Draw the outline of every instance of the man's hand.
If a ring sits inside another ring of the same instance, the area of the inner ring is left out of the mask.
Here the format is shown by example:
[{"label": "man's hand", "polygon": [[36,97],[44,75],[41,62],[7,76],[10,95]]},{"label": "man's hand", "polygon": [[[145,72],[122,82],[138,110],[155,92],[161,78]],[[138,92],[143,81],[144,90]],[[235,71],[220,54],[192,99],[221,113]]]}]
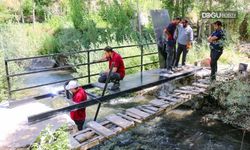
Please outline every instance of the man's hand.
[{"label": "man's hand", "polygon": [[103,71],[102,71],[98,74],[101,76],[107,75],[107,72]]},{"label": "man's hand", "polygon": [[187,49],[191,49],[192,47],[192,43],[190,42],[188,42],[186,46]]}]

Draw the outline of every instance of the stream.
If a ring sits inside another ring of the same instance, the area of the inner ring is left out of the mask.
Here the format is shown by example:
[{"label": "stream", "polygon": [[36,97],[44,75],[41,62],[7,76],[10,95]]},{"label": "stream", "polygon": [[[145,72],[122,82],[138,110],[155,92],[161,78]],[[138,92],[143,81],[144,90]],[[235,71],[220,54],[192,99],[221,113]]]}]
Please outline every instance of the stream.
[{"label": "stream", "polygon": [[[209,123],[202,123],[201,120],[204,115],[204,113],[200,111],[196,111],[189,109],[180,107],[176,109],[147,121],[132,128],[127,131],[116,136],[93,148],[93,150],[100,150],[112,149],[116,150],[125,149],[151,150],[155,149],[178,150],[186,149],[199,150],[241,150],[242,132],[241,130],[237,129],[218,121],[216,121]],[[128,96],[115,99],[105,103],[103,103],[99,113],[98,120],[99,121],[103,120],[106,115],[114,113],[121,112],[128,108],[146,103],[154,98],[153,96],[128,95]],[[64,97],[61,96],[39,101],[49,107],[54,108],[61,108],[70,105],[70,101],[66,101]],[[68,74],[60,73],[56,78],[54,73],[51,73],[44,76],[44,80],[51,81],[49,77],[54,78],[66,79],[72,77]],[[96,111],[97,105],[95,105],[87,108],[87,118],[86,122],[93,119]],[[250,150],[250,133],[246,133],[242,150]],[[38,80],[29,80],[28,84],[30,85],[32,81],[41,82]],[[44,88],[45,90],[54,87],[52,86]],[[171,83],[176,86],[175,82]],[[171,87],[166,90],[172,89]]]}]

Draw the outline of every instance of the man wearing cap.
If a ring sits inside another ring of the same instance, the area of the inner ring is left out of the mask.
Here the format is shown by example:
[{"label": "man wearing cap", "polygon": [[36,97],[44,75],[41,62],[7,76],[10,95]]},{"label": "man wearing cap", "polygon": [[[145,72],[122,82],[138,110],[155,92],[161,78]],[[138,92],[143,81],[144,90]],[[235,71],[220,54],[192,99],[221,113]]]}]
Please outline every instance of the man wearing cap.
[{"label": "man wearing cap", "polygon": [[182,55],[182,66],[185,66],[186,64],[186,56],[188,52],[188,50],[189,48],[190,50],[193,39],[193,31],[189,24],[188,26],[188,21],[187,19],[183,19],[181,24],[177,25],[178,33],[176,33],[178,46],[177,50],[177,54],[175,62],[175,67],[178,67],[179,60],[180,58],[181,53]]},{"label": "man wearing cap", "polygon": [[208,38],[208,42],[210,43],[210,47],[211,51],[210,54],[211,62],[210,60],[211,72],[211,81],[212,81],[216,80],[217,64],[218,59],[219,59],[223,52],[223,48],[225,37],[224,31],[222,29],[222,23],[221,21],[217,21],[213,23],[213,25],[215,30]]},{"label": "man wearing cap", "polygon": [[99,60],[97,61],[109,61],[109,69],[108,69],[105,71],[100,73],[100,78],[99,76],[98,82],[103,83],[105,83],[107,79],[108,74],[111,68],[112,64],[114,64],[111,75],[110,76],[110,81],[114,83],[112,87],[109,89],[114,90],[119,89],[120,81],[121,80],[124,78],[125,74],[125,68],[124,63],[122,57],[109,46],[108,46],[104,48],[105,53],[103,57]]},{"label": "man wearing cap", "polygon": [[[72,99],[74,103],[80,103],[87,100],[87,95],[84,89],[81,87],[79,85],[76,80],[71,80],[65,87],[65,89],[70,91],[73,95]],[[86,115],[85,108],[81,108],[70,112],[70,116],[71,118],[75,123],[76,124],[79,131],[83,129],[83,125],[85,121]]]}]

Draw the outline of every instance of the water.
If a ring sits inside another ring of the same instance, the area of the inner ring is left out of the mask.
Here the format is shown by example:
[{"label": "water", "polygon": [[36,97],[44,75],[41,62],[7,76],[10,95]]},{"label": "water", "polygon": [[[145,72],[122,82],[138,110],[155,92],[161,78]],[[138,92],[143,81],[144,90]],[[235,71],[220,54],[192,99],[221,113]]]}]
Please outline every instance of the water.
[{"label": "water", "polygon": [[[241,145],[242,136],[242,132],[230,126],[226,125],[221,122],[214,122],[210,124],[204,124],[200,122],[203,113],[190,110],[175,110],[168,114],[166,113],[149,121],[143,123],[130,130],[123,133],[107,141],[100,145],[91,149],[96,150],[102,149],[104,150],[108,149],[115,150],[123,149],[154,150],[152,149],[177,150],[187,149],[194,150],[239,150]],[[245,136],[243,147],[244,150],[250,150],[250,135],[248,132]]]},{"label": "water", "polygon": [[[200,122],[204,114],[202,112],[183,109],[178,109],[162,115],[137,126],[104,142],[104,143],[91,149],[96,150],[102,149],[100,150],[112,149],[116,150],[121,149],[134,149],[147,150],[160,149],[179,150],[184,149],[201,150],[237,150],[241,148],[242,131],[234,128],[221,122],[211,122],[207,124]],[[118,98],[102,104],[98,117],[98,121],[104,120],[105,116],[110,114],[124,111],[125,109],[144,104],[154,97],[135,96],[130,96],[128,97]],[[70,105],[70,101],[66,101],[64,97],[56,97],[39,101],[43,104],[51,108],[61,108]],[[42,80],[60,79],[71,78],[68,75],[63,73],[56,76],[52,73],[47,76],[43,79],[37,80],[27,80],[29,85]],[[86,122],[92,120],[96,112],[97,105],[95,105],[87,108],[87,117]],[[250,134],[247,133],[244,140],[243,149],[248,150],[250,149]],[[160,93],[161,95],[168,92],[169,90],[173,89],[173,85],[178,85],[174,82],[166,86]],[[50,91],[55,88],[50,86],[51,87],[44,88],[44,91]]]}]

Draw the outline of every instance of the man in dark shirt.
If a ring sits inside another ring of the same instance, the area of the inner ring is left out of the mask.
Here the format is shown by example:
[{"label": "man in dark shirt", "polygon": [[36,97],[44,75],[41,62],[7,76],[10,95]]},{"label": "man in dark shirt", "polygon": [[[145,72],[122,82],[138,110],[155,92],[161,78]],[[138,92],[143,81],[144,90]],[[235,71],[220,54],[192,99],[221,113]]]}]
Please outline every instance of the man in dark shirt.
[{"label": "man in dark shirt", "polygon": [[113,51],[112,47],[107,46],[104,50],[105,51],[105,55],[98,61],[103,61],[108,60],[109,62],[109,69],[108,69],[105,71],[100,73],[100,76],[98,80],[101,83],[105,83],[112,64],[113,62],[114,66],[110,77],[111,82],[115,83],[114,84],[111,88],[111,90],[115,90],[119,88],[119,81],[123,79],[125,75],[125,68],[124,63],[122,58],[119,54],[114,51]]},{"label": "man in dark shirt", "polygon": [[167,41],[166,47],[167,59],[166,61],[167,65],[166,64],[167,68],[167,73],[172,74],[173,72],[172,73],[172,68],[174,64],[176,53],[176,39],[175,41],[174,36],[176,29],[177,25],[181,22],[181,18],[178,17],[174,19],[168,26],[165,30],[164,30]]},{"label": "man in dark shirt", "polygon": [[223,46],[225,38],[225,35],[223,30],[222,29],[222,25],[221,21],[217,21],[213,23],[213,25],[215,30],[208,38],[208,42],[210,43],[210,47],[211,51],[210,54],[211,62],[210,60],[211,72],[211,81],[216,80],[217,64],[218,59],[219,59],[223,52]]}]

